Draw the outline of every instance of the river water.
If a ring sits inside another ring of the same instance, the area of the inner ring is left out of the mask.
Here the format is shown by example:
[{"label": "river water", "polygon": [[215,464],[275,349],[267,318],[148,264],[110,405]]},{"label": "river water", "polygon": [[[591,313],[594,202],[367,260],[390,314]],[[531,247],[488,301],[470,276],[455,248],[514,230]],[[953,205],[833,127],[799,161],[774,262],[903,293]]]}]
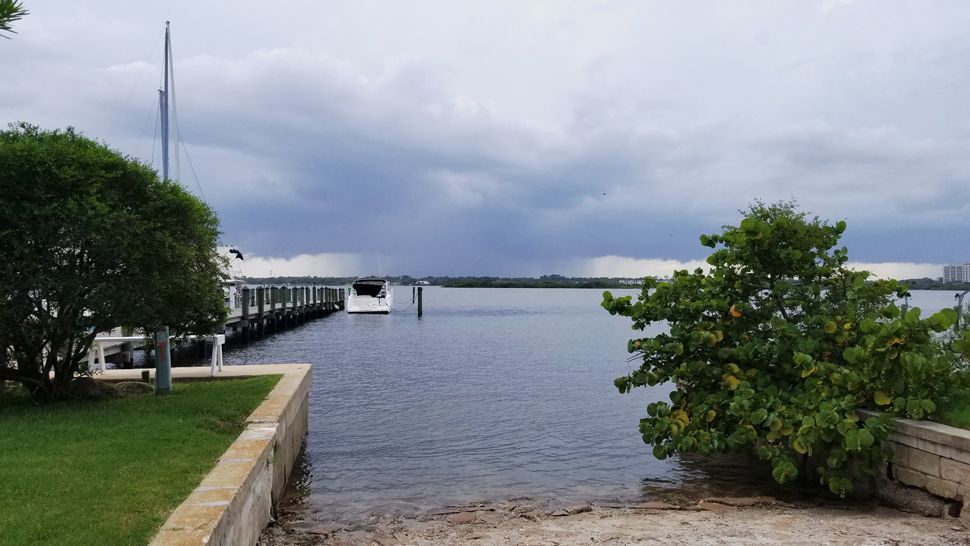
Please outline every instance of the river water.
[{"label": "river water", "polygon": [[[619,395],[612,380],[636,368],[638,362],[627,362],[626,342],[632,335],[629,319],[611,316],[599,306],[602,291],[570,289],[483,289],[425,288],[423,318],[417,318],[408,287],[397,287],[395,312],[385,316],[336,314],[226,352],[227,364],[306,362],[314,364],[305,459],[294,490],[298,505],[329,521],[355,521],[375,512],[417,513],[448,505],[522,497],[557,503],[614,500],[622,502],[659,498],[672,491],[771,489],[767,475],[744,464],[672,459],[657,461],[639,436],[638,425],[648,403],[665,398],[669,388],[660,386]],[[932,312],[953,303],[952,292],[915,292],[911,303]],[[633,290],[613,290],[614,294],[635,294]]]}]

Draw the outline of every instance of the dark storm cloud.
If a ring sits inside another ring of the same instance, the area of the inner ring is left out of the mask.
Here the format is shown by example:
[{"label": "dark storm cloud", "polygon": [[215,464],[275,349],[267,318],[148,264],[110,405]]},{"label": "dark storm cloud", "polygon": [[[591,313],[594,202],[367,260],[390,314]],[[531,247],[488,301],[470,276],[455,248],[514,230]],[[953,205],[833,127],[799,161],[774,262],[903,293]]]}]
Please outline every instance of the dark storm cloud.
[{"label": "dark storm cloud", "polygon": [[[177,3],[170,9],[117,2],[98,4],[37,2],[14,40],[0,44],[0,117],[56,127],[73,125],[153,164],[154,104],[160,58],[160,20],[174,20],[180,128],[208,201],[221,215],[226,239],[255,255],[282,258],[329,253],[327,259],[300,258],[300,267],[316,267],[330,259],[348,271],[382,262],[399,273],[538,274],[549,272],[634,274],[643,267],[669,267],[652,259],[693,260],[705,256],[696,236],[730,222],[752,199],[793,199],[825,218],[848,218],[851,257],[870,262],[949,262],[970,259],[970,105],[967,101],[970,8],[954,3],[799,2],[744,6],[712,5],[699,12],[685,5],[617,1],[565,7],[558,3],[398,4],[362,2],[337,7],[302,3],[256,17],[250,4]],[[186,187],[199,191],[184,155],[179,169]]]}]

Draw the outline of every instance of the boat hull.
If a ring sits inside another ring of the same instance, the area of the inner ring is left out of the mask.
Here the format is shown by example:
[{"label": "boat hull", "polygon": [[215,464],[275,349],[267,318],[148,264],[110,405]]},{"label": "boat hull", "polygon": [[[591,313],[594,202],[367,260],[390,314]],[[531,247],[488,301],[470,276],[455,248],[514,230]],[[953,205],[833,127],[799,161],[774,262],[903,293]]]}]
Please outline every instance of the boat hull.
[{"label": "boat hull", "polygon": [[369,302],[364,302],[356,304],[348,300],[346,307],[347,313],[352,314],[390,314],[390,306],[383,302],[379,304],[376,303],[372,304]]},{"label": "boat hull", "polygon": [[379,297],[355,294],[353,291],[349,294],[345,305],[347,313],[352,314],[390,314],[392,307],[392,292],[388,289],[385,296]]}]

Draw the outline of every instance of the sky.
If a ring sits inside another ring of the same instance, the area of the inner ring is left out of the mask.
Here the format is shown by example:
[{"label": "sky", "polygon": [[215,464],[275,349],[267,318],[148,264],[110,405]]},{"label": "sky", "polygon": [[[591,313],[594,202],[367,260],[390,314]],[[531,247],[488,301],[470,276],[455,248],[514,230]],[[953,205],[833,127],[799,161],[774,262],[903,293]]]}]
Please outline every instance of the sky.
[{"label": "sky", "polygon": [[795,200],[812,215],[849,223],[844,240],[853,263],[887,277],[941,277],[943,264],[970,261],[970,2],[843,0],[704,2],[612,1],[289,1],[278,6],[246,0],[166,2],[23,0],[30,14],[16,24],[12,40],[0,40],[0,122],[26,121],[51,129],[69,126],[160,169],[156,114],[165,20],[172,25],[178,132],[185,145],[178,157],[178,179],[219,213],[223,242],[245,253],[244,275],[363,275],[632,276],[661,275],[702,263],[709,251],[697,237],[735,223],[752,200]]}]

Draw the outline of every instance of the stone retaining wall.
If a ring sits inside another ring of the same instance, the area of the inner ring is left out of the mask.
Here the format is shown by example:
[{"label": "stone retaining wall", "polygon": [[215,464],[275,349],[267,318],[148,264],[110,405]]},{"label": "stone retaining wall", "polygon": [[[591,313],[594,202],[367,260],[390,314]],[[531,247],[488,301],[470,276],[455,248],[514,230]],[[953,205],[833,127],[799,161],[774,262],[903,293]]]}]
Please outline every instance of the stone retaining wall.
[{"label": "stone retaining wall", "polygon": [[245,430],[221,457],[214,468],[180,506],[169,517],[150,544],[158,546],[187,545],[254,545],[270,519],[280,499],[301,447],[308,425],[308,395],[311,382],[311,367],[307,364],[281,366],[242,366],[239,375],[258,375],[283,372],[283,376],[262,404],[249,416]]},{"label": "stone retaining wall", "polygon": [[[893,451],[893,459],[884,467],[877,483],[877,491],[887,500],[918,511],[927,515],[959,515],[963,518],[970,519],[970,509],[961,510],[965,501],[970,501],[970,431],[936,423],[897,418],[894,430],[888,438]],[[932,495],[918,496],[909,488],[916,488]]]}]

